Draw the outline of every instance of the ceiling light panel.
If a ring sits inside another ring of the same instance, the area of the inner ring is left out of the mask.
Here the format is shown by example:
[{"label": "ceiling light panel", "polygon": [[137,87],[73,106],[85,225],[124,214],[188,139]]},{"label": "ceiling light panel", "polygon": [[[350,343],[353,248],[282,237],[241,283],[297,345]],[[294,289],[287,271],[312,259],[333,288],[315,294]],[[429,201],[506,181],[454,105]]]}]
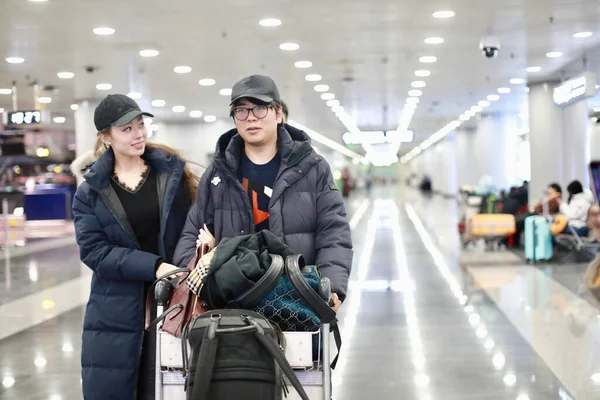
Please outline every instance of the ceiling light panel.
[{"label": "ceiling light panel", "polygon": [[276,27],[281,25],[282,23],[282,21],[278,19],[274,18],[266,18],[259,21],[259,24],[264,27]]},{"label": "ceiling light panel", "polygon": [[285,43],[283,43],[278,47],[282,50],[287,51],[295,51],[299,49],[300,47],[297,43],[289,42]]},{"label": "ceiling light panel", "polygon": [[424,40],[425,43],[428,44],[435,45],[442,44],[445,42],[444,38],[440,37],[429,37]]},{"label": "ceiling light panel", "polygon": [[311,68],[313,64],[312,63],[312,62],[304,60],[305,61],[298,61],[294,64],[296,68],[302,69]]}]

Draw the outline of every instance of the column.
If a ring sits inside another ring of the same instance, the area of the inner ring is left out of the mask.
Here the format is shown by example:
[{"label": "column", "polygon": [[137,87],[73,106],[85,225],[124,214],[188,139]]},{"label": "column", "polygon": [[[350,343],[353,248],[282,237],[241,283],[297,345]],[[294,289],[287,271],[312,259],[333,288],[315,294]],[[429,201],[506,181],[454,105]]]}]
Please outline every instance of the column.
[{"label": "column", "polygon": [[89,151],[93,151],[97,138],[97,131],[94,124],[94,111],[100,100],[85,100],[78,103],[79,107],[74,116],[75,124],[76,158]]},{"label": "column", "polygon": [[503,189],[507,190],[510,186],[515,185],[516,157],[513,156],[516,152],[516,136],[518,127],[515,116],[503,114],[490,114],[482,116],[477,125],[473,146],[472,155],[472,160],[468,159],[467,163],[471,164],[471,168],[475,171],[477,182],[482,176],[487,175],[491,176],[494,185],[498,191]]},{"label": "column", "polygon": [[531,159],[531,180],[529,188],[529,197],[530,203],[536,202],[542,195],[548,184],[552,182],[558,182],[564,185],[563,172],[563,111],[555,105],[553,98],[553,89],[558,82],[549,83],[545,82],[530,86],[529,99],[529,116]]},{"label": "column", "polygon": [[466,185],[476,185],[478,178],[476,168],[474,168],[474,155],[475,130],[472,128],[462,128],[455,133],[456,147],[456,153],[457,167],[456,172],[457,186],[460,187]]},{"label": "column", "polygon": [[589,187],[588,165],[591,157],[589,131],[588,102],[584,99],[580,100],[563,107],[556,106],[553,99],[553,90],[558,82],[547,82],[531,86],[529,96],[530,118],[531,164],[532,181],[530,188],[530,200],[534,200],[541,196],[546,186],[552,182],[559,182],[565,191],[567,186],[573,180],[580,180],[584,187]]},{"label": "column", "polygon": [[589,180],[588,167],[590,160],[590,154],[588,144],[588,105],[586,100],[582,100],[567,106],[563,110],[563,139],[562,143],[563,147],[563,179],[564,189],[572,181],[576,179],[582,182],[584,188],[589,186]]}]

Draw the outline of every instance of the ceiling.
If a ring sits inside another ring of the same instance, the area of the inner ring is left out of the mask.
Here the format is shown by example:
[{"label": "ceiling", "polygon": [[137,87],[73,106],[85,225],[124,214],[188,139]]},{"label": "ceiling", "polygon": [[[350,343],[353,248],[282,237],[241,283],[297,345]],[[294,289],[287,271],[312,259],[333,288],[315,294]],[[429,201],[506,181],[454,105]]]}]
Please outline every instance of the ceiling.
[{"label": "ceiling", "polygon": [[[339,142],[346,129],[312,87],[316,84],[303,79],[307,73],[318,73],[347,112],[355,118],[361,130],[396,129],[412,81],[423,80],[428,83],[409,128],[415,132],[415,142],[400,149],[403,154],[500,87],[511,87],[511,94],[504,94],[485,111],[518,113],[526,109],[526,85],[510,85],[510,78],[526,78],[528,82],[571,77],[584,71],[584,54],[590,71],[600,72],[600,0],[515,0],[483,1],[449,0],[444,1],[384,0],[361,1],[283,0],[158,1],[138,0],[49,0],[45,2],[22,0],[4,0],[0,17],[0,88],[10,88],[12,80],[17,82],[20,109],[34,108],[33,82],[56,88],[48,94],[53,100],[47,107],[54,116],[65,116],[68,124],[74,124],[70,104],[79,100],[103,97],[107,93],[95,89],[98,83],[112,83],[112,92],[140,92],[143,96],[139,102],[162,120],[190,120],[189,111],[194,110],[228,119],[228,97],[220,96],[219,89],[231,87],[239,78],[256,73],[273,76],[290,108],[291,118]],[[500,55],[492,60],[484,58],[479,51],[479,40],[490,33],[501,41]],[[259,20],[269,17],[281,19],[282,25],[270,28],[259,26]],[[457,15],[448,19],[434,19],[432,13],[439,10],[453,10]],[[95,36],[93,29],[101,26],[115,28],[115,35]],[[278,46],[283,42],[297,42],[301,47],[296,51],[281,51]],[[153,58],[142,58],[138,51],[149,48],[159,50],[160,55]],[[425,44],[424,39],[432,36],[444,37],[445,43],[438,45]],[[295,69],[294,62],[307,59],[314,64],[310,69]],[[11,95],[0,95],[0,107],[11,110]],[[179,65],[191,66],[191,74],[175,74],[173,68]],[[3,58],[17,56],[26,59],[23,64],[7,64]],[[152,99],[164,99],[168,105],[161,109],[151,108]],[[436,64],[421,64],[419,56],[437,56]],[[594,36],[577,40],[572,33],[591,30]],[[431,77],[415,78],[414,70],[430,69]],[[201,78],[213,78],[217,85],[204,87],[197,83]],[[59,79],[56,74],[61,71],[75,72],[74,79]],[[524,68],[535,65],[542,67],[542,72],[527,74]],[[545,57],[549,51],[562,51],[564,56],[554,59]],[[171,108],[176,105],[186,106],[186,113],[173,113]],[[94,72],[86,72],[86,66],[94,66]]]}]

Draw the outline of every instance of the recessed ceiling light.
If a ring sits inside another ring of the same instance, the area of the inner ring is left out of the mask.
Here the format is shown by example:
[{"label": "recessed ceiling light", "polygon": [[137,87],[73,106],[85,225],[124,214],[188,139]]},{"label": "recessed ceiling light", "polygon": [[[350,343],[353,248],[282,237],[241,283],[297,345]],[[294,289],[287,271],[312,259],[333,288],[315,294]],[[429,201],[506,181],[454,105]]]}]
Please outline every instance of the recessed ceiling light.
[{"label": "recessed ceiling light", "polygon": [[481,112],[483,110],[481,106],[473,106],[472,108],[471,106],[471,111],[476,112]]},{"label": "recessed ceiling light", "polygon": [[420,102],[419,98],[415,97],[408,97],[406,101],[407,104],[418,104]]},{"label": "recessed ceiling light", "polygon": [[539,72],[541,71],[541,67],[537,66],[532,66],[534,67],[530,67],[526,68],[526,71],[532,73]]},{"label": "recessed ceiling light", "polygon": [[525,82],[525,80],[521,78],[514,78],[510,80],[510,83],[516,85],[524,84]]},{"label": "recessed ceiling light", "polygon": [[107,27],[100,27],[96,28],[92,31],[97,35],[104,36],[111,35],[115,33],[115,30],[111,28]]},{"label": "recessed ceiling light", "polygon": [[438,11],[433,13],[432,16],[435,18],[442,19],[451,18],[455,16],[455,12],[448,10],[444,10],[446,11]]},{"label": "recessed ceiling light", "polygon": [[127,96],[135,100],[138,100],[142,98],[142,94],[137,92],[131,92],[127,94]]},{"label": "recessed ceiling light", "polygon": [[316,92],[327,92],[329,90],[329,86],[327,85],[317,85],[313,87]]},{"label": "recessed ceiling light", "polygon": [[61,72],[57,73],[57,76],[62,79],[71,79],[76,75],[72,72],[70,72],[64,71],[66,72]]},{"label": "recessed ceiling light", "polygon": [[467,121],[471,118],[467,115],[465,114],[462,115],[458,118],[462,121]]},{"label": "recessed ceiling light", "polygon": [[405,110],[413,111],[417,109],[417,104],[415,103],[406,103],[404,107]]},{"label": "recessed ceiling light", "polygon": [[415,76],[420,77],[427,77],[431,75],[431,72],[428,70],[419,70],[415,71]]},{"label": "recessed ceiling light", "polygon": [[199,84],[202,86],[212,86],[216,84],[216,82],[214,79],[208,78],[204,78],[199,81]]},{"label": "recessed ceiling light", "polygon": [[77,111],[79,109],[79,105],[77,104],[71,104],[70,109],[74,111]]},{"label": "recessed ceiling light", "polygon": [[210,115],[208,115],[204,117],[204,121],[208,123],[211,123],[216,121],[217,120],[216,116]]},{"label": "recessed ceiling light", "polygon": [[308,61],[298,61],[294,64],[296,68],[298,68],[303,69],[312,67],[312,62]]},{"label": "recessed ceiling light", "polygon": [[481,101],[479,101],[478,104],[480,107],[487,107],[491,105],[490,101],[484,100]]},{"label": "recessed ceiling light", "polygon": [[202,111],[194,110],[195,111],[191,111],[189,114],[191,118],[198,118],[202,117],[203,114]]},{"label": "recessed ceiling light", "polygon": [[332,93],[324,93],[321,95],[321,99],[326,100],[331,100],[335,99],[335,95]]},{"label": "recessed ceiling light", "polygon": [[1,88],[0,91],[0,95],[8,95],[12,94],[12,89],[5,88]]},{"label": "recessed ceiling light", "polygon": [[290,43],[283,43],[278,47],[282,50],[287,51],[294,51],[299,49],[300,47],[297,43],[293,43],[289,42]]},{"label": "recessed ceiling light", "polygon": [[224,89],[220,89],[219,94],[222,96],[230,96],[232,93],[232,89],[230,88],[222,88]]},{"label": "recessed ceiling light", "polygon": [[490,95],[488,96],[487,97],[488,101],[497,101],[501,98],[500,97],[499,95]]},{"label": "recessed ceiling light", "polygon": [[153,49],[144,49],[139,52],[140,56],[148,58],[157,56],[161,53],[157,50]]},{"label": "recessed ceiling light", "polygon": [[408,93],[409,96],[416,97],[422,96],[422,91],[420,90],[410,90]]},{"label": "recessed ceiling light", "polygon": [[308,76],[307,74],[305,78],[307,82],[308,81],[313,82],[320,81],[322,80],[322,76],[317,74],[309,74]]},{"label": "recessed ceiling light", "polygon": [[267,18],[259,21],[259,24],[264,27],[276,27],[281,25],[282,23],[282,21],[278,19],[274,18]]},{"label": "recessed ceiling light", "polygon": [[426,82],[424,81],[415,81],[411,83],[411,86],[414,88],[422,88],[426,87]]},{"label": "recessed ceiling light", "polygon": [[166,101],[162,100],[153,100],[151,103],[152,106],[156,108],[164,107],[166,105]]},{"label": "recessed ceiling light", "polygon": [[555,52],[550,52],[546,53],[546,56],[549,58],[558,58],[563,56],[563,52],[559,52],[557,51]]},{"label": "recessed ceiling light", "polygon": [[425,56],[423,57],[422,57],[418,60],[422,63],[434,63],[437,61],[437,57],[433,56]]},{"label": "recessed ceiling light", "polygon": [[445,42],[444,38],[440,37],[431,37],[427,38],[423,41],[427,44],[433,44],[431,45],[441,44]]},{"label": "recessed ceiling light", "polygon": [[110,90],[112,89],[112,85],[108,83],[101,83],[96,85],[97,90],[106,91]]},{"label": "recessed ceiling light", "polygon": [[66,119],[65,117],[54,117],[53,119],[54,123],[60,124],[65,123]]},{"label": "recessed ceiling light", "polygon": [[186,74],[191,72],[192,70],[192,68],[188,66],[177,66],[174,68],[174,72],[180,74]]},{"label": "recessed ceiling light", "polygon": [[172,107],[172,111],[176,113],[180,113],[185,112],[185,107],[180,105],[177,105]]},{"label": "recessed ceiling light", "polygon": [[9,57],[5,59],[6,61],[7,62],[13,64],[20,64],[25,62],[24,58],[18,57]]},{"label": "recessed ceiling light", "polygon": [[498,88],[498,93],[503,94],[507,94],[511,92],[511,89],[510,88],[502,87],[500,88]]},{"label": "recessed ceiling light", "polygon": [[52,102],[52,98],[48,97],[41,97],[37,98],[37,101],[42,104],[48,104]]},{"label": "recessed ceiling light", "polygon": [[327,106],[332,107],[338,106],[340,105],[340,101],[338,100],[330,100],[326,102]]},{"label": "recessed ceiling light", "polygon": [[581,32],[578,32],[572,35],[576,38],[587,38],[592,36],[593,34],[593,32],[585,31]]}]

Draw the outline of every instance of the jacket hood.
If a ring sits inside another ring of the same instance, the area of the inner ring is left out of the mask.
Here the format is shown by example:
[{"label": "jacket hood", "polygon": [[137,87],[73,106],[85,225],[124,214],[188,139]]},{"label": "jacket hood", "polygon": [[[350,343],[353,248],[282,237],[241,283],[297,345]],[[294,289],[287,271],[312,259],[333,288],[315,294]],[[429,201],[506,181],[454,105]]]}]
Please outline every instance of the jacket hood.
[{"label": "jacket hood", "polygon": [[[278,127],[278,142],[277,140],[278,151],[284,163],[290,165],[305,157],[314,151],[310,143],[310,137],[305,132],[287,124]],[[223,163],[236,173],[238,169],[242,151],[244,147],[244,142],[236,127],[221,136],[218,141],[216,146],[214,159],[218,163]]]},{"label": "jacket hood", "polygon": [[75,159],[70,165],[70,169],[73,174],[79,182],[83,178],[84,174],[88,172],[90,167],[96,160],[96,158],[93,151],[88,151]]}]

